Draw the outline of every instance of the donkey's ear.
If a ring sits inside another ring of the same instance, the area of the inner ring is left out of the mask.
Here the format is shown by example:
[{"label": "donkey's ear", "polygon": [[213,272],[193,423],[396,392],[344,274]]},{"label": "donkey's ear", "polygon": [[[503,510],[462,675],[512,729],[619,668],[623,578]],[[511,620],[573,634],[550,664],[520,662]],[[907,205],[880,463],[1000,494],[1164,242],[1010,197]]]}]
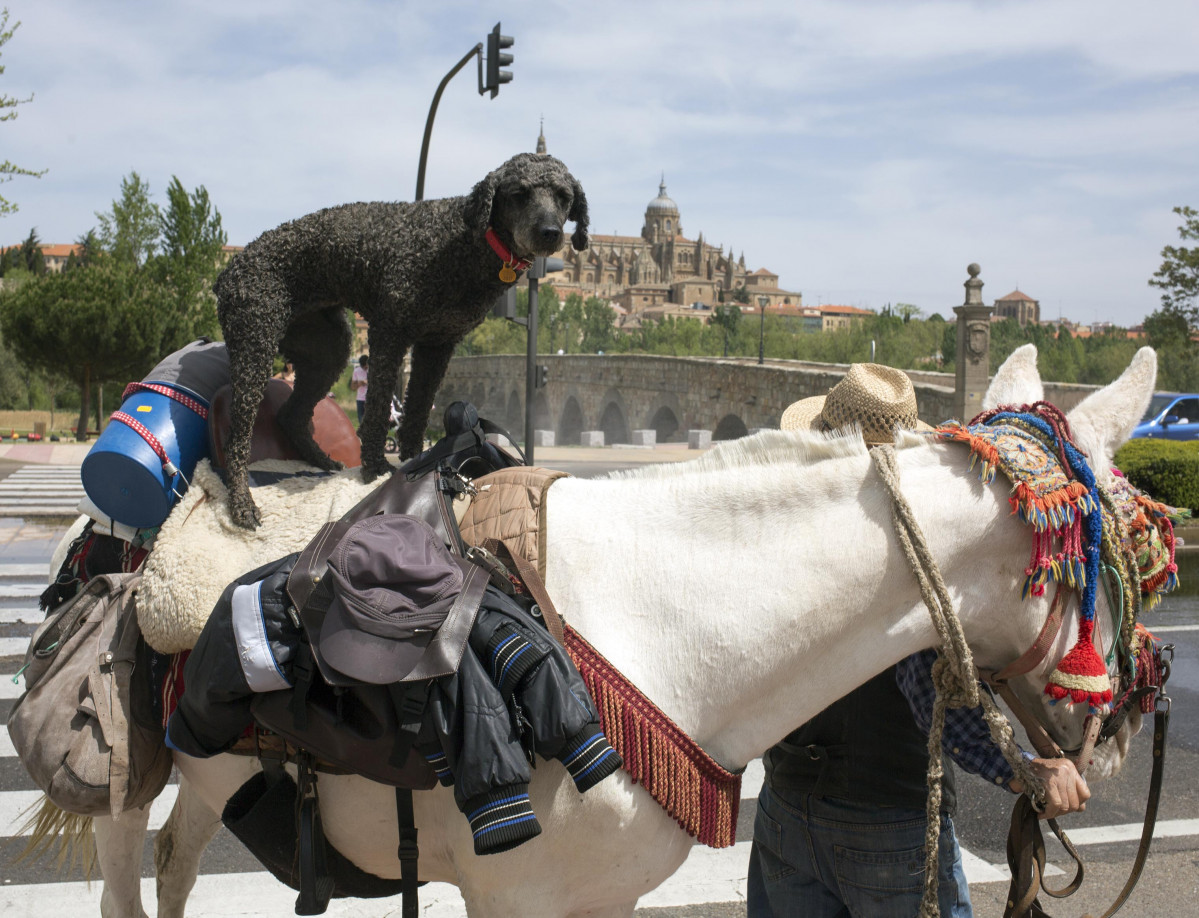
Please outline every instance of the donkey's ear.
[{"label": "donkey's ear", "polygon": [[489,174],[474,187],[468,196],[464,211],[464,218],[468,228],[477,236],[481,238],[486,232],[490,224],[493,201],[500,179],[500,173],[498,169]]},{"label": "donkey's ear", "polygon": [[1090,458],[1092,467],[1101,482],[1108,474],[1114,452],[1127,440],[1147,409],[1152,396],[1156,380],[1157,362],[1155,353],[1151,347],[1143,347],[1137,352],[1129,366],[1116,381],[1090,395],[1068,413],[1067,417],[1076,443]]},{"label": "donkey's ear", "polygon": [[1037,354],[1036,346],[1030,343],[1017,348],[1004,362],[997,371],[984,396],[981,407],[985,411],[1001,406],[1017,406],[1031,404],[1044,399],[1044,388],[1036,366]]},{"label": "donkey's ear", "polygon": [[572,246],[577,251],[584,251],[589,246],[589,216],[587,199],[580,183],[572,177],[571,181],[572,185],[573,201],[567,219],[575,223],[576,227],[572,236]]}]

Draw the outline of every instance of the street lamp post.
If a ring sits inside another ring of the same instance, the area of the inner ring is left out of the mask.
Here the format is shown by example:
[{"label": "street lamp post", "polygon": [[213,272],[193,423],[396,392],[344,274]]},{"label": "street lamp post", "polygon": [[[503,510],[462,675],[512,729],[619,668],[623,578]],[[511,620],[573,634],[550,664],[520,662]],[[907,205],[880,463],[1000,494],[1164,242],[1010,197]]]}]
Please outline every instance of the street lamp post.
[{"label": "street lamp post", "polygon": [[769,304],[769,297],[761,294],[758,298],[761,311],[760,326],[759,346],[758,365],[764,364],[764,322],[767,305]]},{"label": "street lamp post", "polygon": [[426,165],[434,119],[442,95],[448,83],[473,57],[478,59],[478,91],[480,95],[490,91],[491,98],[495,99],[501,84],[512,81],[512,72],[500,68],[512,64],[513,56],[501,50],[513,46],[514,39],[500,34],[500,24],[498,22],[488,37],[487,52],[487,74],[484,78],[483,43],[477,43],[443,78],[436,91],[427,117],[418,167],[415,201],[423,201]]}]

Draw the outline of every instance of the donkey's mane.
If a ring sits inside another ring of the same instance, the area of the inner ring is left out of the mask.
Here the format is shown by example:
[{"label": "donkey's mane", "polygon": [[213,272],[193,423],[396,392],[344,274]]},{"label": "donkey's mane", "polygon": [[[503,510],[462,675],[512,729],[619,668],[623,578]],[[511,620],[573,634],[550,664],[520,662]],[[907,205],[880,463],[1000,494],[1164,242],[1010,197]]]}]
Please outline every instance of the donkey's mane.
[{"label": "donkey's mane", "polygon": [[[669,479],[685,474],[777,464],[808,465],[824,461],[864,456],[868,453],[858,425],[851,426],[832,432],[764,430],[752,436],[719,443],[704,455],[687,462],[653,464],[636,469],[612,472],[607,477],[611,479]],[[926,444],[929,438],[901,431],[896,447],[903,448]]]}]

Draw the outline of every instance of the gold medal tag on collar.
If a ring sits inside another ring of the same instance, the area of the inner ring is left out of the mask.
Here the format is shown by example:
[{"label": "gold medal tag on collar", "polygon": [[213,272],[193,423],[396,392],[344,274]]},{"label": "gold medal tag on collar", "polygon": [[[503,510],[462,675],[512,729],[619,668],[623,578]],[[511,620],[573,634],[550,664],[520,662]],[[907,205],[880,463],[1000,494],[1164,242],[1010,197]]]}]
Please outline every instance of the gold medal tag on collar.
[{"label": "gold medal tag on collar", "polygon": [[501,281],[505,283],[512,283],[516,281],[517,275],[511,266],[505,264],[501,269],[498,276]]}]

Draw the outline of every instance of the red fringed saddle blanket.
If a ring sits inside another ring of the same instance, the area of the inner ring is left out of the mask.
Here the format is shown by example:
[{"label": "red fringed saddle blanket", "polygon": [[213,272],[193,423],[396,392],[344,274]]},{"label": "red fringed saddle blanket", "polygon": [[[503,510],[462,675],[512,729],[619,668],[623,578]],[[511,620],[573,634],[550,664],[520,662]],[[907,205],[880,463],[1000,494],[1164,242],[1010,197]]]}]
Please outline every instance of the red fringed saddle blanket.
[{"label": "red fringed saddle blanket", "polygon": [[584,680],[600,714],[601,727],[610,744],[624,758],[623,769],[655,799],[689,835],[714,848],[734,845],[742,776],[726,771],[578,633],[565,625],[566,648]]}]

